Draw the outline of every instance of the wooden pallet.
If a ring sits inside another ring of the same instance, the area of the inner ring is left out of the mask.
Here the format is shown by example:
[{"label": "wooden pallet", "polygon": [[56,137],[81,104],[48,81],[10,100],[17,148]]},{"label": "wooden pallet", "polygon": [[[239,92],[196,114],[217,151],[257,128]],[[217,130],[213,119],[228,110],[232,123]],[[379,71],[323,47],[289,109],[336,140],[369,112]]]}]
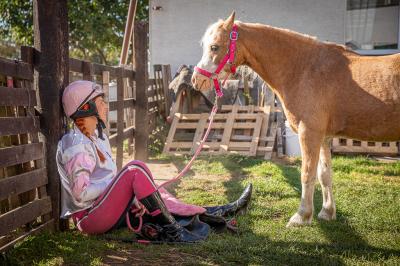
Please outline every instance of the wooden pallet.
[{"label": "wooden pallet", "polygon": [[332,149],[333,153],[340,153],[345,154],[343,153],[358,154],[368,154],[397,155],[399,151],[396,142],[379,142],[361,141],[350,139],[338,138],[334,138],[332,142]]},{"label": "wooden pallet", "polygon": [[[225,113],[216,114],[214,120],[210,134],[203,147],[202,153],[209,154],[227,154],[234,153],[249,156],[263,156],[270,158],[273,150],[276,133],[276,123],[269,127],[270,115],[270,106],[265,107],[243,106],[224,106],[220,110]],[[198,114],[183,114],[177,113],[174,117],[164,148],[164,152],[168,154],[192,154],[198,146],[208,125],[208,113]]]},{"label": "wooden pallet", "polygon": [[[267,105],[262,107],[258,106],[251,105],[247,106],[236,106],[238,113],[251,113],[262,114],[263,120],[257,149],[256,156],[264,156],[265,159],[269,160],[271,159],[277,137],[278,125],[275,121],[276,119],[276,114],[272,110],[272,105]],[[221,108],[221,112],[232,112],[234,106],[230,105],[223,105]],[[242,138],[246,138],[244,135]]]}]

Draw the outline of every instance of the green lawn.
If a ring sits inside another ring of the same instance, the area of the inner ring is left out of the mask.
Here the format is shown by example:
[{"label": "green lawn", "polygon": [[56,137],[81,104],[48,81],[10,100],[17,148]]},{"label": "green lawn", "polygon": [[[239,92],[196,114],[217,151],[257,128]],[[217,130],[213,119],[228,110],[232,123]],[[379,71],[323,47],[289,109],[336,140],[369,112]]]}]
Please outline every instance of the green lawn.
[{"label": "green lawn", "polygon": [[[147,265],[172,264],[213,265],[340,265],[344,264],[359,265],[400,265],[400,163],[384,164],[362,157],[351,158],[339,157],[334,158],[334,190],[337,206],[337,220],[333,222],[321,222],[316,219],[316,215],[321,208],[322,198],[319,185],[316,186],[314,220],[312,226],[286,229],[285,224],[298,207],[301,192],[300,177],[300,162],[297,160],[289,164],[281,164],[234,156],[227,157],[204,158],[197,161],[189,175],[171,189],[180,198],[188,202],[202,205],[223,204],[236,198],[247,183],[252,182],[254,186],[254,197],[248,213],[238,219],[241,234],[237,235],[229,234],[213,234],[203,243],[192,245],[160,245],[146,246],[105,240],[99,237],[90,237],[79,234],[75,231],[43,235],[29,238],[6,255],[10,264],[32,265],[97,265],[119,263]],[[167,162],[171,161],[181,167],[186,163],[183,158],[162,158]],[[121,236],[131,236],[124,230],[116,233]]]}]

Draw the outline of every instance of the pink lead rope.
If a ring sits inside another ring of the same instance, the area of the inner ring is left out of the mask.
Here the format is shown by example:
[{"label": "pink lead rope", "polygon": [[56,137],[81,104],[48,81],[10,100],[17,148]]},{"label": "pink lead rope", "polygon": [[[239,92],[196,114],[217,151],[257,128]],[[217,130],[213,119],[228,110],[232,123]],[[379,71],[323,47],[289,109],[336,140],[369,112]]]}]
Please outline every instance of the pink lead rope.
[{"label": "pink lead rope", "polygon": [[178,175],[171,179],[161,184],[158,188],[159,189],[170,183],[175,182],[176,180],[181,178],[191,167],[197,157],[200,153],[204,144],[207,139],[210,132],[212,123],[215,115],[216,114],[218,109],[217,104],[217,100],[216,100],[209,117],[208,119],[209,119],[208,127],[193,156],[186,166],[183,169]]},{"label": "pink lead rope", "polygon": [[[214,74],[208,71],[200,68],[196,66],[194,69],[197,72],[213,80],[214,85],[216,94],[215,102],[208,119],[209,121],[207,129],[196,150],[192,158],[182,170],[182,171],[173,178],[161,184],[157,189],[158,190],[166,185],[174,182],[182,177],[191,167],[197,157],[200,153],[204,144],[207,139],[210,132],[214,117],[218,110],[217,99],[222,97],[223,93],[219,84],[218,75],[228,62],[230,65],[230,70],[232,74],[236,73],[236,67],[234,63],[236,47],[236,42],[238,38],[237,25],[234,24],[230,33],[230,41],[229,50],[218,66]],[[142,228],[143,222],[143,217],[144,213],[141,206],[135,204],[130,211],[137,214],[135,216],[139,218],[139,224],[137,228],[133,228],[130,222],[129,212],[126,213],[126,222],[130,230],[136,233],[140,233]],[[229,73],[224,79],[222,84],[224,84],[227,79],[229,75]]]},{"label": "pink lead rope", "polygon": [[[218,66],[214,73],[208,71],[200,68],[196,66],[194,69],[197,72],[213,80],[216,96],[214,105],[208,119],[209,121],[207,129],[194,154],[190,161],[188,163],[178,175],[171,179],[161,184],[158,189],[179,179],[189,170],[197,157],[200,153],[204,144],[207,139],[210,132],[214,117],[217,112],[218,108],[217,103],[217,99],[222,97],[223,93],[219,84],[218,75],[228,62],[230,65],[230,70],[232,74],[236,73],[236,67],[234,64],[235,55],[236,47],[236,42],[238,38],[237,26],[238,25],[234,24],[230,33],[230,39],[229,50]],[[229,73],[223,81],[223,85],[227,79],[229,75]]]}]

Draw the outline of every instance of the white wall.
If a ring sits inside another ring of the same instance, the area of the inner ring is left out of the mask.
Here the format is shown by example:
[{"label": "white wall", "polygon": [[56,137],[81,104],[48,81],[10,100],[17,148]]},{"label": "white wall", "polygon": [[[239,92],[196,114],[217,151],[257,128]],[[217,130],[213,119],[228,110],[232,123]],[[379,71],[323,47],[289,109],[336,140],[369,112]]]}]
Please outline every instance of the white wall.
[{"label": "white wall", "polygon": [[[345,39],[346,0],[150,0],[150,64],[171,64],[173,73],[181,64],[190,64],[195,65],[201,57],[201,49],[199,42],[207,26],[221,18],[225,19],[234,9],[236,13],[236,19],[245,22],[257,22],[290,29],[315,36],[322,40],[327,40],[343,44]],[[152,10],[156,6],[160,6],[162,10]]]},{"label": "white wall", "polygon": [[398,42],[399,26],[399,6],[392,6],[388,7],[384,7],[371,9],[348,10],[346,17],[347,21],[346,25],[347,31],[346,41],[354,41],[362,46],[363,49],[372,49],[374,44],[392,44]]}]

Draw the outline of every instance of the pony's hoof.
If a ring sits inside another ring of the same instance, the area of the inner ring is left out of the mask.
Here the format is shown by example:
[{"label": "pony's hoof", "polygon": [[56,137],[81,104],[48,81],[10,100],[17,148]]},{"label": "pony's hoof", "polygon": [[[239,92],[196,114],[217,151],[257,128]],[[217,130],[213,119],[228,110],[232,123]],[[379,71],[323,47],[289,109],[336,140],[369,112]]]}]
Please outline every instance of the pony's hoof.
[{"label": "pony's hoof", "polygon": [[330,209],[322,208],[318,215],[318,219],[328,221],[336,220],[336,210],[334,209],[328,210]]},{"label": "pony's hoof", "polygon": [[289,221],[286,226],[287,228],[291,227],[304,226],[311,225],[312,217],[312,215],[311,214],[309,218],[306,218],[302,216],[298,213],[297,213],[293,215]]}]

